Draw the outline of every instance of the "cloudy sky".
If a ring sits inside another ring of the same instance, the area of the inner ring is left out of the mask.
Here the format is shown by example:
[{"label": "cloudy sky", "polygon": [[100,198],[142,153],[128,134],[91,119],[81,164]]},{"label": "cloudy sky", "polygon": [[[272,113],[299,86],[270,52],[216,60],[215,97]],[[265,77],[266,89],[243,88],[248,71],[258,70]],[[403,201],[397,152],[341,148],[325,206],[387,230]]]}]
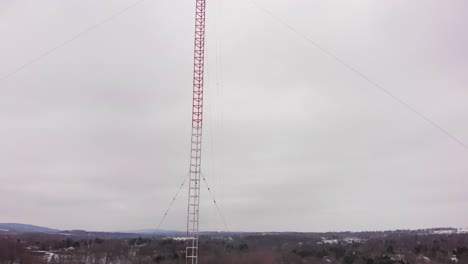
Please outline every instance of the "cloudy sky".
[{"label": "cloudy sky", "polygon": [[[464,143],[468,145],[468,2],[464,0],[443,1],[439,0],[389,1],[355,0],[256,0],[257,6],[250,0],[208,1],[207,73],[203,170],[231,230],[250,231],[302,231],[373,230],[448,226],[463,227],[468,226],[468,150],[413,112],[313,45],[311,40],[363,73]],[[194,0],[146,0],[124,12],[135,0],[94,1],[90,0],[1,0],[0,8],[0,77],[16,72],[0,81],[0,222],[21,222],[65,229],[112,230],[130,230],[156,227],[188,170],[189,156]],[[185,230],[187,190],[183,189],[162,228]],[[226,230],[204,188],[201,222],[203,230]]]}]

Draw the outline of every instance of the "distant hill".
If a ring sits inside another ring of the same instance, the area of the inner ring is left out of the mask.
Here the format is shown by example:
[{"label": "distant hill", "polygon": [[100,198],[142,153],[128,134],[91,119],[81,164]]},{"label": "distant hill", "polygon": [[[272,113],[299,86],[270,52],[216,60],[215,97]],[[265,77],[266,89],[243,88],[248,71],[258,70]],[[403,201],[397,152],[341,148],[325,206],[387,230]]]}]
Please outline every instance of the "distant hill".
[{"label": "distant hill", "polygon": [[108,232],[93,231],[79,230],[61,230],[50,228],[33,225],[16,223],[0,223],[0,233],[6,232],[17,233],[33,233],[54,234],[68,236],[88,236],[88,235],[105,237],[110,238],[130,237],[141,236],[145,237],[154,236],[181,236],[185,234],[185,232],[175,231],[162,230],[150,229],[134,231]]},{"label": "distant hill", "polygon": [[52,234],[57,233],[60,231],[59,230],[43,227],[25,224],[13,223],[0,223],[0,230],[5,231],[15,232],[24,233],[45,233]]},{"label": "distant hill", "polygon": [[173,236],[182,236],[186,234],[185,232],[179,231],[164,230],[158,229],[144,229],[142,230],[125,231],[121,232],[124,233],[139,234],[146,235]]},{"label": "distant hill", "polygon": [[[157,229],[142,229],[144,230],[122,231],[122,233],[137,234],[144,236],[179,236],[181,237],[186,236],[186,232],[184,231],[165,230]],[[213,236],[226,236],[230,235],[249,234],[258,234],[258,232],[244,233],[246,232],[237,232],[225,231],[221,232],[217,231],[200,231],[200,235]],[[279,234],[284,234],[281,232],[276,232]],[[268,234],[272,234],[274,233],[270,233]]]}]

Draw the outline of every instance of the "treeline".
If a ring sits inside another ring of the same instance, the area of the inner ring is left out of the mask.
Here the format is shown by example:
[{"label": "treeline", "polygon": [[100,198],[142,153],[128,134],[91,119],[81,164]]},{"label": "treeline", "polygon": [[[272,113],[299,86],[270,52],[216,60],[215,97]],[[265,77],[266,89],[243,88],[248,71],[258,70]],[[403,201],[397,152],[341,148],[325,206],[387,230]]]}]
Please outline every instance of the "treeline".
[{"label": "treeline", "polygon": [[[200,240],[200,262],[204,264],[312,264],[430,264],[440,264],[451,263],[468,264],[468,234],[438,235],[419,235],[412,233],[390,233],[377,237],[373,236],[368,239],[349,239],[344,236],[332,235],[328,237],[306,234],[232,236],[234,237],[215,237],[203,236]],[[27,235],[23,235],[0,238],[0,264],[41,264],[45,263],[76,264],[147,264],[151,263],[172,264],[185,263],[185,242],[177,240],[160,238],[147,238],[117,239],[90,238],[85,236],[69,237],[34,234]]]}]

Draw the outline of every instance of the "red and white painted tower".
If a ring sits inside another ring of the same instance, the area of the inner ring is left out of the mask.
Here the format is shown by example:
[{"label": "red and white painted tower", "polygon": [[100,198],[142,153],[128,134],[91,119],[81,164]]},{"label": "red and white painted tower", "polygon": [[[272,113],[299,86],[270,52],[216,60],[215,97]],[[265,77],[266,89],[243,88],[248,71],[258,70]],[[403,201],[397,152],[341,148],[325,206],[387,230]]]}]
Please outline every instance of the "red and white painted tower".
[{"label": "red and white painted tower", "polygon": [[187,220],[186,260],[186,264],[198,264],[199,214],[201,174],[201,161],[203,114],[203,99],[204,77],[205,37],[205,28],[206,0],[196,0],[195,33],[194,65],[193,88],[192,115],[191,143],[190,160],[189,183],[188,209]]}]

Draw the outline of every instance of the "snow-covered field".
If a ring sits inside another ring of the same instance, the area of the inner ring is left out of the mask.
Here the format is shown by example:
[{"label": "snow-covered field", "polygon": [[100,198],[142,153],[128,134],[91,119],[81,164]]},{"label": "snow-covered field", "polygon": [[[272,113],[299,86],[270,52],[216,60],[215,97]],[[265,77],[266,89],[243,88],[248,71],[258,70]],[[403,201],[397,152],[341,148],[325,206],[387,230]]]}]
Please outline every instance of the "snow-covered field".
[{"label": "snow-covered field", "polygon": [[335,239],[326,239],[323,237],[322,236],[322,241],[317,243],[318,244],[333,244],[344,243],[349,244],[358,243],[362,243],[366,241],[365,239],[353,238]]},{"label": "snow-covered field", "polygon": [[456,229],[458,230],[452,229],[448,229],[446,230],[437,230],[432,232],[432,234],[441,234],[439,235],[446,234],[464,234],[468,233],[468,229]]}]

